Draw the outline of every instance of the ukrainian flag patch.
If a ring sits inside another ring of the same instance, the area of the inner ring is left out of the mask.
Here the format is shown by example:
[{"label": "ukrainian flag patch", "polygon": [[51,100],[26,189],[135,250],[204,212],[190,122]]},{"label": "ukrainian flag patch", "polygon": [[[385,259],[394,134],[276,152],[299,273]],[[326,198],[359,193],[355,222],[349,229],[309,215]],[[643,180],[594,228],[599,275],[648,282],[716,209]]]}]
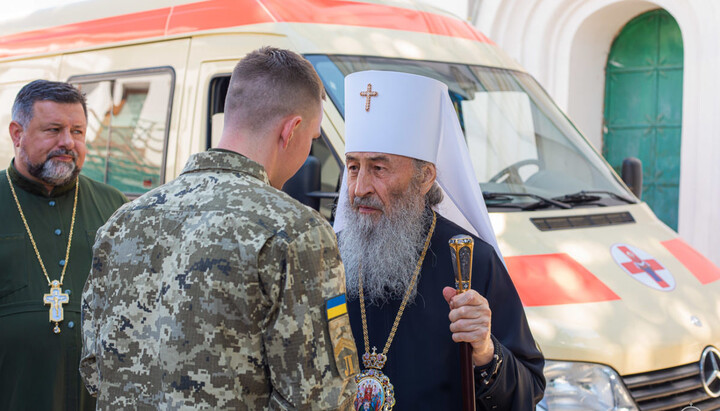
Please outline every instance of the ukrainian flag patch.
[{"label": "ukrainian flag patch", "polygon": [[328,321],[332,319],[347,313],[346,298],[344,294],[342,294],[335,297],[331,298],[326,301],[326,307],[327,317]]}]

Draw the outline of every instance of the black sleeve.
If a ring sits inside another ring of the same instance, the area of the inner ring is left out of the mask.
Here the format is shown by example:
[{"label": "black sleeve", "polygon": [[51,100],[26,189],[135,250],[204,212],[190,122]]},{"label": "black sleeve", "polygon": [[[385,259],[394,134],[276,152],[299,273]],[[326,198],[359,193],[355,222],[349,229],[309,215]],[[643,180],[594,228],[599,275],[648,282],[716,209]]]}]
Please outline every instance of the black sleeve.
[{"label": "black sleeve", "polygon": [[494,342],[499,344],[495,351],[500,350],[502,361],[494,377],[489,384],[485,384],[480,374],[482,369],[475,367],[476,406],[477,410],[534,410],[535,406],[542,398],[545,385],[545,379],[543,374],[544,360],[543,356],[537,347],[528,325],[521,301],[504,265],[497,256],[492,247],[484,243],[476,243],[476,247],[473,268],[473,276],[480,276],[476,290],[488,300],[492,314],[491,327]]}]

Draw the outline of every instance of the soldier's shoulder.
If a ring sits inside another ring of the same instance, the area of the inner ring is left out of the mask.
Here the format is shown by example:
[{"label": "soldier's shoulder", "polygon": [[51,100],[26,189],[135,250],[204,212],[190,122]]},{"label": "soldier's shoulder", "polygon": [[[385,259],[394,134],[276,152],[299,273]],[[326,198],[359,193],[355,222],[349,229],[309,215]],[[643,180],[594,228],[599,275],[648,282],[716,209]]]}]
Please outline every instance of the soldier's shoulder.
[{"label": "soldier's shoulder", "polygon": [[270,186],[266,186],[262,189],[266,192],[267,207],[266,209],[267,217],[276,222],[276,230],[281,230],[287,235],[288,240],[292,241],[306,232],[319,229],[326,231],[332,232],[332,228],[324,217],[317,211],[301,203],[286,193]]},{"label": "soldier's shoulder", "polygon": [[[133,199],[134,200],[121,209],[126,213],[156,209],[155,212],[161,212],[157,210],[177,209],[192,204],[192,199],[188,196],[182,196],[187,192],[192,193],[196,192],[196,188],[190,187],[179,175],[179,177],[167,182],[152,189]],[[205,193],[205,197],[206,201],[212,201],[213,198]]]}]

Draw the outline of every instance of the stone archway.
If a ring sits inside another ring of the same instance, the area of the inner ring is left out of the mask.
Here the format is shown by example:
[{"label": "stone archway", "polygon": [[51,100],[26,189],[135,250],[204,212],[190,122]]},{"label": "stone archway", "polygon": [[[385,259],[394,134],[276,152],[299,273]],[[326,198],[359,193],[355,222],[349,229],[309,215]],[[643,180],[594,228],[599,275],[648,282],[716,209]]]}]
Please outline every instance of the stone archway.
[{"label": "stone archway", "polygon": [[644,2],[618,2],[607,6],[585,17],[579,25],[570,45],[567,78],[567,100],[568,114],[588,139],[598,151],[602,150],[603,111],[604,107],[605,83],[605,67],[612,42],[623,27],[634,17],[657,7],[656,3]]}]

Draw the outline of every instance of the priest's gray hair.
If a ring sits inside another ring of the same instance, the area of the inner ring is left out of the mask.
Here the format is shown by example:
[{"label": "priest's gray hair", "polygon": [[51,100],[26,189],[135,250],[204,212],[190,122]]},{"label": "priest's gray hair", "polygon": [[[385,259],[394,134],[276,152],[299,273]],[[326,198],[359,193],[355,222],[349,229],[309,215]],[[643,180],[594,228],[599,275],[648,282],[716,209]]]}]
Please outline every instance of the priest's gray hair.
[{"label": "priest's gray hair", "polygon": [[69,104],[81,104],[87,120],[87,113],[86,100],[83,94],[76,88],[69,83],[44,80],[35,80],[24,86],[18,93],[14,101],[12,108],[12,121],[20,124],[23,128],[27,128],[34,115],[34,103],[38,101],[51,101],[56,103]]},{"label": "priest's gray hair", "polygon": [[[423,197],[420,193],[420,183],[422,176],[424,163],[415,163],[416,171],[408,187],[401,191],[390,193],[390,204],[385,208],[378,197],[372,194],[364,197],[355,197],[353,206],[348,202],[343,202],[338,211],[345,218],[346,224],[339,236],[339,249],[346,271],[346,291],[349,298],[353,300],[359,298],[359,277],[362,273],[364,298],[368,304],[381,305],[391,300],[401,300],[409,287],[424,244],[426,234],[432,218],[429,206],[443,196],[439,187],[430,194]],[[358,213],[357,208],[360,204],[380,208],[384,212],[378,217],[372,217]],[[411,291],[410,302],[414,301],[416,294],[416,286]]]},{"label": "priest's gray hair", "polygon": [[[429,191],[426,193],[425,198],[426,203],[429,207],[433,207],[439,204],[443,199],[443,194],[442,190],[436,181],[435,181]],[[435,167],[432,163],[422,160],[417,159],[413,159],[413,163],[415,170],[415,177],[416,179],[420,178],[420,174],[421,174],[424,166],[429,165]]]}]

